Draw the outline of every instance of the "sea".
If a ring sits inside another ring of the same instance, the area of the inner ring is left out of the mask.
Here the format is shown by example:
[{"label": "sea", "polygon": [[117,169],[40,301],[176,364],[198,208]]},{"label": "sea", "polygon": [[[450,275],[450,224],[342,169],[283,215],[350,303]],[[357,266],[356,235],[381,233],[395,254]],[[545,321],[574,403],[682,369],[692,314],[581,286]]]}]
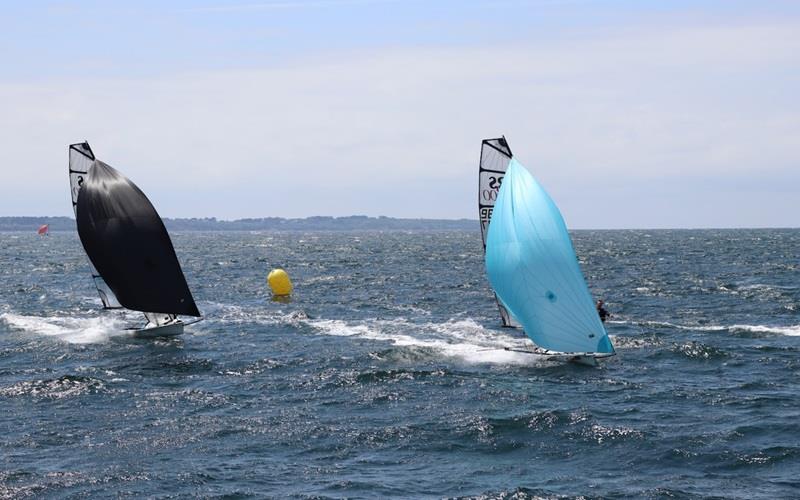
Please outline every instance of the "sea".
[{"label": "sea", "polygon": [[[69,498],[122,497],[175,498],[465,498],[488,499],[568,498],[800,498],[800,229],[574,231],[571,236],[593,297],[604,299],[612,316],[606,325],[617,354],[595,368],[514,351],[532,345],[522,331],[500,328],[497,306],[485,275],[479,231],[475,231],[253,232],[175,232],[171,235],[188,282],[205,319],[176,339],[138,340],[126,329],[143,325],[141,313],[101,310],[77,233],[0,232],[0,498]],[[265,278],[277,266],[289,272],[296,290],[290,300],[272,300]]]}]

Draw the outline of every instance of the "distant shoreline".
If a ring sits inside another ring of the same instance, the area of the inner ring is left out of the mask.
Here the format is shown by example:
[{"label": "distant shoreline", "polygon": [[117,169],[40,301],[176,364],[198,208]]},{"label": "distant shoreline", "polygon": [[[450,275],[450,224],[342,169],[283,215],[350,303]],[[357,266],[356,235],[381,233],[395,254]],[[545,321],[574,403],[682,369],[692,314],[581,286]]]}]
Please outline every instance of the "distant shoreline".
[{"label": "distant shoreline", "polygon": [[[277,217],[228,220],[219,220],[215,218],[165,218],[164,222],[168,230],[175,231],[391,231],[466,231],[479,232],[480,226],[477,219],[427,219],[397,218],[381,216],[373,217],[356,215],[339,217],[321,216],[302,218],[283,218]],[[48,224],[52,232],[76,232],[75,220],[71,217],[59,216],[0,216],[0,232],[34,232],[43,224]],[[711,230],[756,230],[799,229],[788,227],[736,227],[676,228],[570,228],[570,231],[688,231]]]},{"label": "distant shoreline", "polygon": [[[179,231],[276,231],[285,230],[290,231],[319,230],[323,231],[378,230],[479,230],[479,223],[477,219],[412,219],[385,217],[357,216],[335,217],[319,216],[304,218],[249,218],[226,221],[213,218],[165,218],[164,222],[168,230]],[[32,216],[21,216],[19,217],[0,217],[0,231],[9,232],[29,232],[34,231],[43,224],[49,224],[51,231],[76,231],[75,221],[72,217]]]}]

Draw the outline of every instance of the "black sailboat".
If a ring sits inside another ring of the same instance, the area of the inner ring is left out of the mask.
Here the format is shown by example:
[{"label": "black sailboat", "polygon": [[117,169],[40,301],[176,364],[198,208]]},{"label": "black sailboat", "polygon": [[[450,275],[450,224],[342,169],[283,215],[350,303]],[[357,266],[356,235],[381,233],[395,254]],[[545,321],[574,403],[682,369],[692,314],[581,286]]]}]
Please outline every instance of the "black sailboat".
[{"label": "black sailboat", "polygon": [[88,143],[70,144],[70,181],[79,237],[92,264],[94,281],[105,308],[121,307],[143,312],[147,320],[145,326],[135,331],[139,336],[169,336],[182,334],[184,325],[199,321],[183,322],[177,315],[201,317],[183,274],[168,233],[160,217],[149,200],[137,186],[114,168],[95,158]]}]

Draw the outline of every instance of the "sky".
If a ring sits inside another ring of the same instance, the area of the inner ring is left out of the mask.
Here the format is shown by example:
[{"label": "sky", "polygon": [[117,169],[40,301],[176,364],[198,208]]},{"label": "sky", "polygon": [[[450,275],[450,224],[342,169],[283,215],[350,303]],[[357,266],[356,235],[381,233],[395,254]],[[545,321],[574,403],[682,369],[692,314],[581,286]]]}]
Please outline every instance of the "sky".
[{"label": "sky", "polygon": [[800,215],[800,1],[476,0],[72,1],[0,1],[4,29],[0,31],[0,146],[5,153],[4,183],[0,183],[0,215],[71,215],[67,170],[67,145],[87,139],[98,157],[123,172],[146,193],[163,217],[238,217],[375,216],[477,219],[477,165],[481,139],[505,135],[515,155],[553,196],[570,228],[799,227]]}]

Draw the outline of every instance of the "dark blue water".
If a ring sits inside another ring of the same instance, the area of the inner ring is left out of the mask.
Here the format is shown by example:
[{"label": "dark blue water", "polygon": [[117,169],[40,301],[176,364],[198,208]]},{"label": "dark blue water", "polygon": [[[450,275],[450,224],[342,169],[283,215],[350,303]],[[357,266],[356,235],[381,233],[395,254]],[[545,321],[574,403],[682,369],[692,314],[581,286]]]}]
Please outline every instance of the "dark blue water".
[{"label": "dark blue water", "polygon": [[[593,294],[606,300],[614,317],[608,328],[619,355],[594,368],[545,360],[503,350],[528,343],[519,333],[501,328],[483,270],[479,234],[475,233],[177,233],[172,237],[198,304],[208,318],[174,341],[133,340],[123,329],[140,321],[138,313],[100,312],[77,235],[0,233],[0,496],[30,496],[435,497],[527,498],[560,496],[673,498],[712,497],[765,498],[800,497],[800,230],[731,230],[727,231],[602,231],[573,234]],[[275,266],[284,266],[295,280],[296,294],[291,304],[272,302],[266,292],[265,275]]]}]

